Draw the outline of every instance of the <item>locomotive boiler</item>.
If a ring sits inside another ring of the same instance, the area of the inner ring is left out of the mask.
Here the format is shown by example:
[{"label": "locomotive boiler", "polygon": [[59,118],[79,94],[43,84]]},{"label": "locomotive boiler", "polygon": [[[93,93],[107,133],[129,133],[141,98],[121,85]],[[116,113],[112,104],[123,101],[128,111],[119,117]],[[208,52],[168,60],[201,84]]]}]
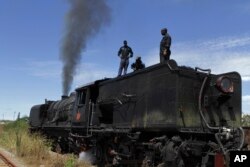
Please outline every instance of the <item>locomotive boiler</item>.
[{"label": "locomotive boiler", "polygon": [[104,166],[108,164],[115,166],[121,165],[126,166],[179,166],[192,167],[196,166],[209,167],[216,167],[228,165],[229,161],[228,153],[232,150],[241,150],[244,144],[244,132],[241,127],[241,76],[236,72],[230,72],[216,75],[211,73],[210,69],[193,68],[182,66],[178,66],[174,59],[167,62],[154,65],[128,74],[121,77],[113,78],[107,78],[88,84],[79,87],[68,97],[64,96],[60,101],[52,101],[46,100],[44,104],[36,105],[31,108],[29,122],[32,131],[39,131],[47,135],[64,152],[77,152],[86,151],[92,155],[92,163],[100,166]]}]

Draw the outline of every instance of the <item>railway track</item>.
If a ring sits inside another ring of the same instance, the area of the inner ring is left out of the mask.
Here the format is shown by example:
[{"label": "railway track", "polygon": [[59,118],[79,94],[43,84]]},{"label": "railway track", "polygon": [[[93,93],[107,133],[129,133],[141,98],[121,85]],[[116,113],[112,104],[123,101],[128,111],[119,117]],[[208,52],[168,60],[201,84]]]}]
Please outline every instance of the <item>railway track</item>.
[{"label": "railway track", "polygon": [[0,152],[0,167],[17,167],[13,162],[8,159],[5,155]]}]

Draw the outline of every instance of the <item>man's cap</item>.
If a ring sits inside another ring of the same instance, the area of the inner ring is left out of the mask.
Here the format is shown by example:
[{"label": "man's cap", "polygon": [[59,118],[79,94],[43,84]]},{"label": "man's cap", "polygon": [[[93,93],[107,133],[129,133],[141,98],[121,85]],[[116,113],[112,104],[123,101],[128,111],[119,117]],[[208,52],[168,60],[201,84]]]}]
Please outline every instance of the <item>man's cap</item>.
[{"label": "man's cap", "polygon": [[162,28],[161,31],[167,31],[167,28]]}]

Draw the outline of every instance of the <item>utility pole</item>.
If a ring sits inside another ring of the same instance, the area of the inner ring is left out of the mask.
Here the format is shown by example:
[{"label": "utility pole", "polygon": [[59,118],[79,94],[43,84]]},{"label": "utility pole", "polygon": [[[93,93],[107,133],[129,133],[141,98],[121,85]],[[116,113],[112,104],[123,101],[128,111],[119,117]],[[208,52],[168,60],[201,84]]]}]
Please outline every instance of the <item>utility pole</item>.
[{"label": "utility pole", "polygon": [[20,120],[20,112],[18,112],[17,120]]}]

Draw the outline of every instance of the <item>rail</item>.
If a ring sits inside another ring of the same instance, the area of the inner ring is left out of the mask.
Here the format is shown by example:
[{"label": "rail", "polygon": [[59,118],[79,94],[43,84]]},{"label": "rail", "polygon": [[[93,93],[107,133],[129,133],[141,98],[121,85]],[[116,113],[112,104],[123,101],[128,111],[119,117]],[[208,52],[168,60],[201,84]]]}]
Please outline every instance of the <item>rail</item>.
[{"label": "rail", "polygon": [[4,166],[9,167],[17,167],[13,162],[8,159],[5,155],[0,152],[0,166],[2,167],[6,167]]}]

